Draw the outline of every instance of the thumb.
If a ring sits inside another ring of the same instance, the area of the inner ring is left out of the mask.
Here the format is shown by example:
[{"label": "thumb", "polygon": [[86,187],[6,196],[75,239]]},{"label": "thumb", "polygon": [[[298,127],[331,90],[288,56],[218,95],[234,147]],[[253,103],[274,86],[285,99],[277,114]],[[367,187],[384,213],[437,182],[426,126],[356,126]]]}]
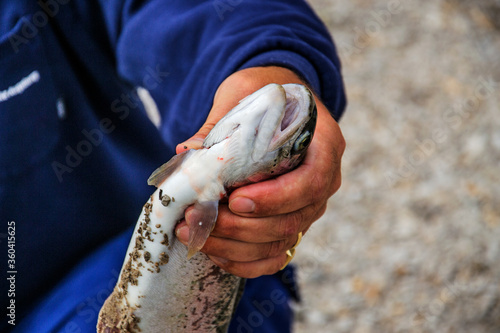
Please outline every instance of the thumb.
[{"label": "thumb", "polygon": [[199,130],[191,137],[185,141],[180,143],[176,147],[176,152],[177,154],[190,149],[198,149],[202,148],[203,141],[208,134],[218,121],[235,106],[236,106],[241,99],[254,91],[246,91],[232,87],[228,83],[228,81],[232,81],[231,76],[223,82],[215,94],[213,104],[205,122]]},{"label": "thumb", "polygon": [[201,149],[204,140],[211,130],[215,125],[222,117],[225,113],[219,113],[220,109],[214,105],[211,110],[205,122],[199,130],[191,137],[185,141],[180,143],[176,147],[176,153],[178,154],[184,151],[191,149]]},{"label": "thumb", "polygon": [[269,66],[271,67],[263,67],[249,68],[241,70],[232,74],[224,80],[218,88],[214,96],[213,105],[204,124],[197,133],[187,140],[177,145],[176,150],[177,154],[189,149],[200,149],[204,139],[217,122],[228,112],[237,105],[240,100],[269,83],[279,83],[281,84],[294,82],[301,83],[301,80],[290,70],[284,68]]},{"label": "thumb", "polygon": [[195,134],[185,141],[180,143],[176,147],[176,155],[184,151],[191,149],[201,149],[204,140],[211,130],[227,111],[222,110],[218,107],[216,101],[218,100],[214,98],[214,103],[209,113],[205,122],[199,130]]},{"label": "thumb", "polygon": [[180,143],[176,146],[176,154],[178,154],[191,149],[198,149],[202,148],[202,146],[204,139],[210,130],[211,129],[205,128],[207,127],[202,127],[198,132],[184,142]]}]

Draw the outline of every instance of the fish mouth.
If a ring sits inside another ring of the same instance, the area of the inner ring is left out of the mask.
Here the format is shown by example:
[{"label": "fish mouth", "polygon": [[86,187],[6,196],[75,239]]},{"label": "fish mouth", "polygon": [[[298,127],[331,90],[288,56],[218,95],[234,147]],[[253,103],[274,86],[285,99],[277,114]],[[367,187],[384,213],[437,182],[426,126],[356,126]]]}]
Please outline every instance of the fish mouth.
[{"label": "fish mouth", "polygon": [[282,86],[284,90],[286,101],[281,120],[277,125],[271,140],[269,144],[268,151],[273,151],[278,149],[296,135],[307,130],[313,133],[316,123],[317,113],[315,101],[312,93],[308,88],[303,85],[297,84],[286,84]]},{"label": "fish mouth", "polygon": [[273,83],[262,88],[243,99],[216,124],[204,140],[203,147],[208,148],[231,137],[237,132],[241,140],[233,140],[231,146],[232,151],[250,152],[253,162],[260,161],[267,153],[276,151],[288,144],[307,129],[313,134],[316,121],[316,107],[313,95],[308,88],[300,84],[286,84],[282,85]]}]

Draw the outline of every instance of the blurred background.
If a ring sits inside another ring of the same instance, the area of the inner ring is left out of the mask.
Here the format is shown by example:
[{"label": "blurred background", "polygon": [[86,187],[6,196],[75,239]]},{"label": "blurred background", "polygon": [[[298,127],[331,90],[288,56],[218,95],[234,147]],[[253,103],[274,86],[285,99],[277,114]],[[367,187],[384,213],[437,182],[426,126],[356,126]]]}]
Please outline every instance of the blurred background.
[{"label": "blurred background", "polygon": [[500,332],[500,0],[438,0],[432,1],[384,0],[369,1],[309,0],[333,35],[343,64],[343,71],[349,102],[347,110],[340,124],[347,142],[343,163],[343,186],[331,200],[326,215],[314,224],[301,243],[294,261],[299,267],[302,302],[297,308],[296,332],[451,332]]}]

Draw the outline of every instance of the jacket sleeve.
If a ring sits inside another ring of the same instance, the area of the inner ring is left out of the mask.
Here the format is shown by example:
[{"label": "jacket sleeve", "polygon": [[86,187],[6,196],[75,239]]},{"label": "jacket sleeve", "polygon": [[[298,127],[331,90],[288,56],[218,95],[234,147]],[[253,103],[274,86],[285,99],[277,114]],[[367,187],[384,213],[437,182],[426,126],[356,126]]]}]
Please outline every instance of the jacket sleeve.
[{"label": "jacket sleeve", "polygon": [[158,106],[162,117],[162,135],[168,143],[174,144],[194,133],[204,121],[210,109],[215,91],[223,80],[235,71],[249,67],[275,65],[291,69],[306,81],[320,97],[336,119],[340,118],[346,104],[339,62],[333,42],[325,27],[304,0],[174,0],[126,1],[120,4],[121,8],[112,2],[102,0],[101,8],[105,17],[110,40],[115,53],[117,70],[122,77],[133,84],[147,88]]}]

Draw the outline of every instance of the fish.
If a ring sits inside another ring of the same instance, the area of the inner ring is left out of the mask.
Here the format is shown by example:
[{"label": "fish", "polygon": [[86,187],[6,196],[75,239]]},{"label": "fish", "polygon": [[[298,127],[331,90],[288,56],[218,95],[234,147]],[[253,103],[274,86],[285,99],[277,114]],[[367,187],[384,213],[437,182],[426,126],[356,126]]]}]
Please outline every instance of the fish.
[{"label": "fish", "polygon": [[[143,208],[135,227],[116,286],[101,308],[98,318],[97,331],[106,333],[141,332],[226,332],[242,292],[245,280],[221,269],[200,251],[214,227],[217,219],[219,202],[237,187],[271,178],[292,170],[300,164],[313,137],[317,118],[317,111],[313,94],[304,84],[272,84],[265,86],[244,98],[231,110],[217,122],[204,140],[201,149],[192,149],[176,155],[152,173],[147,183],[157,187]],[[185,210],[190,206],[194,206],[187,247],[175,237],[174,231],[178,222],[183,219]]]}]

